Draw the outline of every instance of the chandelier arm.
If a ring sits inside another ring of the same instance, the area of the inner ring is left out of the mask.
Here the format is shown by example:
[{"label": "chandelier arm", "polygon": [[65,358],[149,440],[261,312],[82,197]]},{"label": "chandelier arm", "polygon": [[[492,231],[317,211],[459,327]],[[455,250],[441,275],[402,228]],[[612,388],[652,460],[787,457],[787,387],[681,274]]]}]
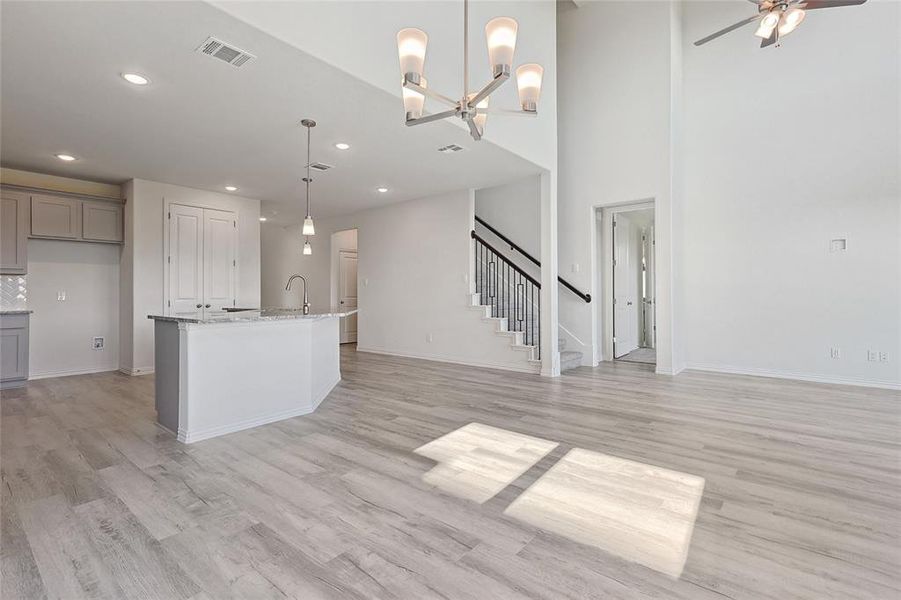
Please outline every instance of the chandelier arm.
[{"label": "chandelier arm", "polygon": [[418,118],[412,119],[407,119],[404,123],[408,126],[413,126],[436,121],[451,117],[457,116],[459,113],[459,109],[452,109],[428,115],[424,115]]},{"label": "chandelier arm", "polygon": [[475,109],[476,114],[481,114],[505,116],[537,117],[537,111],[526,111],[519,109],[489,108],[477,108]]},{"label": "chandelier arm", "polygon": [[471,108],[476,107],[479,102],[480,102],[492,93],[510,77],[509,71],[505,70],[500,73],[468,101],[468,106]]},{"label": "chandelier arm", "polygon": [[475,141],[480,141],[482,134],[474,120],[470,118],[466,120],[469,128],[470,133],[472,137]]},{"label": "chandelier arm", "polygon": [[459,102],[430,89],[409,81],[405,79],[403,87],[413,90],[421,94],[450,106],[457,107]]}]

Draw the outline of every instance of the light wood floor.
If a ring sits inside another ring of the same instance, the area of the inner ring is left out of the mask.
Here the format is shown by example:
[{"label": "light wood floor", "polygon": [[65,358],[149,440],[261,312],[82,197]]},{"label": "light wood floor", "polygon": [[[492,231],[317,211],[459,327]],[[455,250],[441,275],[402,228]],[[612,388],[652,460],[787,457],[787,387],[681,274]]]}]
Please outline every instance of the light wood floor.
[{"label": "light wood floor", "polygon": [[[715,374],[654,375],[647,365],[623,363],[580,369],[555,379],[360,353],[343,347],[343,381],[315,414],[184,447],[154,423],[152,378],[105,374],[42,380],[2,394],[2,598],[149,598],[153,599],[314,598],[494,599],[499,598],[654,598],[893,599],[901,589],[901,445],[901,398],[897,392]],[[684,570],[680,579],[535,527],[504,513],[526,489],[575,448],[701,477],[705,482]],[[443,492],[422,479],[437,463],[414,450],[472,422],[554,442],[556,446],[494,497],[480,503]]]}]

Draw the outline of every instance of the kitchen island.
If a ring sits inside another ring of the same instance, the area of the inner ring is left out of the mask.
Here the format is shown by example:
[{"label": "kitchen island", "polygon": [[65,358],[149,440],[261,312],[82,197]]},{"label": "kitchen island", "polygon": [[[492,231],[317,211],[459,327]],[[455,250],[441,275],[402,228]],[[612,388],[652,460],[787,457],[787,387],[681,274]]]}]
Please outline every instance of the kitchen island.
[{"label": "kitchen island", "polygon": [[155,393],[158,422],[185,444],[313,412],[340,380],[339,337],[339,319],[357,311],[341,309],[304,315],[300,310],[274,309],[245,311],[194,317],[148,315],[155,323]]}]

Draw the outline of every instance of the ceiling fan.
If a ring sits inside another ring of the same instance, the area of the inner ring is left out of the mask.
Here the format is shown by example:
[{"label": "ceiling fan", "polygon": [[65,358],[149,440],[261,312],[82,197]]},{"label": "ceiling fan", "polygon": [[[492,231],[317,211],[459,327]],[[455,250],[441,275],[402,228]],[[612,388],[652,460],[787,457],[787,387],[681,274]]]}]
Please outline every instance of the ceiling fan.
[{"label": "ceiling fan", "polygon": [[867,0],[748,0],[758,6],[758,14],[738,22],[699,40],[694,42],[694,46],[699,46],[750,23],[759,22],[754,35],[762,38],[761,48],[776,44],[780,38],[785,36],[794,31],[804,19],[807,10],[859,5]]}]

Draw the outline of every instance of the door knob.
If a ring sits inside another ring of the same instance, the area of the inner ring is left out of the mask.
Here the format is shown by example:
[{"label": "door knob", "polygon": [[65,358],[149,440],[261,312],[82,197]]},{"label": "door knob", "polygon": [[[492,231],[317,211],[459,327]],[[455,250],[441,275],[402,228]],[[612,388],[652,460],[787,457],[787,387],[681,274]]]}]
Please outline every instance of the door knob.
[{"label": "door knob", "polygon": [[196,308],[202,308],[202,304],[196,304]]},{"label": "door knob", "polygon": [[344,301],[340,301],[340,304],[344,304],[345,302]]},{"label": "door knob", "polygon": [[628,301],[627,304],[628,305],[630,306],[634,304],[633,303],[632,301]]},{"label": "door knob", "polygon": [[211,306],[210,304],[206,304],[205,307],[206,308],[210,308]]}]

